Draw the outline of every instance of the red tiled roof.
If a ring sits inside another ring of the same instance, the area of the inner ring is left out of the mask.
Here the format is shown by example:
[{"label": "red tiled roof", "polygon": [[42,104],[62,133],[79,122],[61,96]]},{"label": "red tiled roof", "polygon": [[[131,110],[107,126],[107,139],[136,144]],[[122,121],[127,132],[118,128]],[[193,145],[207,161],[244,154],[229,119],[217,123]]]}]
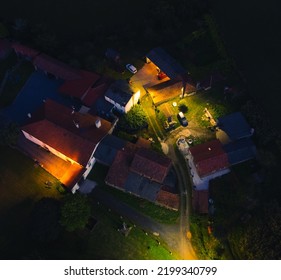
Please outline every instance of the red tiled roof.
[{"label": "red tiled roof", "polygon": [[[72,112],[72,110],[53,101],[47,100],[41,109],[36,112],[32,117],[29,124],[22,127],[22,130],[28,133],[76,162],[85,165],[88,161],[93,151],[96,146],[108,132],[111,128],[111,124],[107,121],[88,114],[82,114],[78,112]],[[98,119],[101,123],[101,127],[97,129],[95,123]],[[74,125],[76,124],[80,127],[78,128]]]},{"label": "red tiled roof", "polygon": [[63,84],[59,89],[61,93],[75,97],[76,97],[82,100],[83,98],[86,94],[90,87],[100,79],[100,75],[91,72],[80,70],[79,69],[80,77],[80,78],[72,80],[66,80]]},{"label": "red tiled roof", "polygon": [[139,137],[136,143],[137,146],[140,147],[149,149],[151,146],[151,142],[148,140],[144,138],[140,137]]},{"label": "red tiled roof", "polygon": [[156,202],[164,206],[172,209],[177,210],[179,209],[179,195],[168,192],[161,189],[158,193],[157,195]]},{"label": "red tiled roof", "polygon": [[192,203],[194,211],[198,213],[204,214],[208,213],[208,190],[201,190],[197,191],[193,190],[192,193]]},{"label": "red tiled roof", "polygon": [[170,159],[149,149],[141,148],[136,152],[136,153],[132,162],[130,170],[146,177],[157,182],[162,183],[166,176],[172,164]]},{"label": "red tiled roof", "polygon": [[89,89],[85,95],[82,99],[83,103],[87,106],[90,107],[96,102],[98,98],[102,97],[105,93],[109,86],[108,84],[104,83],[95,87],[89,88]]},{"label": "red tiled roof", "polygon": [[227,168],[229,165],[227,154],[225,152],[222,147],[222,145],[219,140],[215,139],[215,140],[201,144],[195,146],[190,148],[190,152],[193,158],[193,161],[196,167],[198,173],[200,177],[203,177],[217,171]]},{"label": "red tiled roof", "polygon": [[40,52],[36,50],[26,46],[22,45],[18,43],[12,43],[12,47],[16,53],[18,53],[26,57],[28,57],[32,59],[34,59]]},{"label": "red tiled roof", "polygon": [[126,181],[130,171],[130,166],[133,158],[133,154],[132,150],[124,148],[126,149],[119,151],[118,151],[114,160],[110,168],[106,177],[105,181],[108,185],[124,189]]},{"label": "red tiled roof", "polygon": [[81,77],[79,70],[75,69],[68,65],[60,61],[45,54],[40,54],[34,58],[33,63],[38,68],[64,80],[69,80],[80,79]]}]

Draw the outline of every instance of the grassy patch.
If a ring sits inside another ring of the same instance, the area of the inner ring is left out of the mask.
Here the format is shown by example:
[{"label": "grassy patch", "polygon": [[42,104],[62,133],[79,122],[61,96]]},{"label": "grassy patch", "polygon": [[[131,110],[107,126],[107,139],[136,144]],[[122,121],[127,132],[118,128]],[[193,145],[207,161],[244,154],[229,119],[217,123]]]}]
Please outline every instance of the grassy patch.
[{"label": "grassy patch", "polygon": [[[92,232],[88,232],[85,230],[79,232],[71,233],[64,232],[60,239],[42,252],[43,257],[50,259],[120,259],[137,260],[141,259],[154,260],[164,260],[173,258],[165,247],[165,244],[158,245],[156,237],[149,235],[147,235],[139,228],[133,226],[127,238],[117,230],[122,228],[123,220],[114,212],[108,212],[107,207],[105,207],[101,204],[97,205],[96,201],[93,201],[92,206],[93,217],[98,221]],[[125,221],[128,227],[132,226],[129,222]]]},{"label": "grassy patch", "polygon": [[[0,212],[13,207],[25,201],[29,200],[33,202],[43,197],[60,197],[60,193],[55,188],[61,185],[58,180],[37,165],[34,165],[34,162],[18,151],[7,147],[0,146],[1,161],[0,170],[0,190],[1,194],[0,199]],[[51,188],[47,188],[45,184],[46,181],[51,182]]]},{"label": "grassy patch", "polygon": [[[30,212],[35,202],[43,197],[61,198],[61,194],[55,189],[60,186],[60,182],[39,166],[35,166],[33,161],[22,154],[18,151],[7,147],[0,146],[1,163],[0,168],[0,220],[1,224],[0,233],[0,258],[4,255],[8,258],[16,258],[23,255],[25,256],[32,246],[27,235],[27,226]],[[46,180],[52,183],[50,188],[45,185]]]}]

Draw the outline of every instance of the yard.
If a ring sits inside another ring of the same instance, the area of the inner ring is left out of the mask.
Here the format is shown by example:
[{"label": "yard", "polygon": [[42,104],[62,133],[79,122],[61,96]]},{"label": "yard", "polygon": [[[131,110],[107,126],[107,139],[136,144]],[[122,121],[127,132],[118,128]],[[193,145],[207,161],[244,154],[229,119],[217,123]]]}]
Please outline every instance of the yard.
[{"label": "yard", "polygon": [[[92,209],[94,218],[98,221],[91,233],[86,230],[74,233],[70,233],[64,232],[60,238],[60,239],[40,253],[42,258],[53,259],[115,259],[120,260],[124,259],[133,260],[138,260],[142,259],[147,260],[166,260],[174,258],[165,247],[165,244],[159,245],[157,237],[150,235],[146,235],[144,231],[137,227],[133,227],[127,237],[117,230],[121,229],[123,222],[117,214],[112,212],[109,213],[107,208],[101,204],[97,204],[97,202],[93,200]],[[125,220],[126,224],[129,227],[133,225]]]},{"label": "yard", "polygon": [[[16,256],[19,254],[24,254],[28,243],[28,239],[25,234],[30,211],[31,211],[34,202],[44,197],[61,198],[61,195],[59,191],[61,187],[59,182],[47,172],[37,165],[30,159],[25,156],[18,151],[10,148],[0,146],[1,163],[0,168],[0,220],[1,224],[0,233],[0,252],[9,252],[9,256]],[[48,181],[48,186],[44,183]],[[2,257],[2,253],[0,253],[0,258]]]}]

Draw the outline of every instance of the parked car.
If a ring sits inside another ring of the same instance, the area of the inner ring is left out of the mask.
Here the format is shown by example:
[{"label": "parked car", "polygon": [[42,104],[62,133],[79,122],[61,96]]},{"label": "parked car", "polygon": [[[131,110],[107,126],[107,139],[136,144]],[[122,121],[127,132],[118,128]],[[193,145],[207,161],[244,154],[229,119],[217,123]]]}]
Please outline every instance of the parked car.
[{"label": "parked car", "polygon": [[167,76],[164,72],[160,71],[157,75],[158,79],[161,80],[167,77]]},{"label": "parked car", "polygon": [[127,70],[134,74],[138,72],[137,71],[136,67],[131,64],[127,64],[126,66]]},{"label": "parked car", "polygon": [[179,112],[177,116],[179,121],[180,122],[182,126],[187,126],[188,124],[188,122],[186,118],[182,112]]}]

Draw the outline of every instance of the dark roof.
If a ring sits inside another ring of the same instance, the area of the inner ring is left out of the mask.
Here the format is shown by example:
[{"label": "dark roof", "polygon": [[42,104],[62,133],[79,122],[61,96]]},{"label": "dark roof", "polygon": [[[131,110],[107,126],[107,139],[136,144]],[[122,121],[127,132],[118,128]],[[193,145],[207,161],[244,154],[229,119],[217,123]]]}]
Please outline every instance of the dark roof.
[{"label": "dark roof", "polygon": [[[99,118],[99,117],[88,114],[82,114],[78,112],[74,112],[69,108],[59,104],[51,100],[47,100],[41,108],[34,113],[28,123],[21,128],[21,129],[69,158],[82,165],[86,165],[95,147],[108,133],[111,128],[111,124],[107,121]],[[101,125],[98,129],[96,126],[96,121],[100,121]],[[77,124],[80,127],[76,127]]]},{"label": "dark roof", "polygon": [[218,124],[219,128],[223,130],[229,137],[232,141],[237,140],[245,137],[249,137],[252,135],[252,131],[250,126],[244,117],[241,112],[237,112],[218,118]]},{"label": "dark roof", "polygon": [[250,138],[244,138],[228,144],[223,146],[223,148],[227,154],[228,156],[229,163],[232,165],[240,163],[246,161],[250,159],[255,158],[256,154],[256,148],[254,144]]},{"label": "dark roof", "polygon": [[203,177],[215,172],[226,168],[229,167],[229,164],[226,152],[223,149],[222,145],[219,140],[215,139],[215,140],[201,144],[195,146],[190,148],[190,152],[193,158],[193,161],[197,170],[199,177]]},{"label": "dark roof", "polygon": [[167,157],[160,154],[149,149],[141,148],[136,152],[136,153],[132,162],[130,170],[141,175],[146,177],[154,181],[161,183],[163,182],[168,173],[170,168],[171,168],[172,164],[171,160]]},{"label": "dark roof", "polygon": [[125,80],[118,80],[114,82],[105,93],[105,96],[109,98],[119,104],[123,106],[125,106],[131,98],[134,93],[136,92],[134,88]]},{"label": "dark roof", "polygon": [[60,61],[45,54],[38,54],[33,60],[33,64],[41,70],[49,73],[64,80],[70,80],[81,79],[81,74],[79,70],[75,69],[68,65]]},{"label": "dark roof", "polygon": [[126,143],[125,141],[113,135],[107,135],[99,144],[96,150],[95,151],[94,156],[97,160],[98,161],[106,165],[111,165],[113,162],[116,155],[118,151],[125,147]]},{"label": "dark roof", "polygon": [[161,185],[144,177],[133,172],[130,172],[125,183],[125,190],[136,195],[151,201],[153,202],[156,200],[157,194],[160,190],[161,189]]},{"label": "dark roof", "polygon": [[26,46],[22,45],[18,43],[14,42],[13,44],[12,42],[12,47],[16,53],[29,58],[32,59],[34,59],[40,52],[36,50]]},{"label": "dark roof", "polygon": [[[183,86],[183,82],[182,81],[168,80],[168,81],[158,84],[155,85],[148,88],[147,89],[151,96],[155,105],[159,105],[160,104],[176,97],[178,97],[181,95]],[[185,93],[187,94],[196,91],[196,88],[192,85],[188,83],[186,83]]]},{"label": "dark roof", "polygon": [[123,189],[124,189],[126,180],[129,175],[130,171],[129,169],[132,161],[134,152],[125,148],[126,149],[118,151],[114,160],[109,170],[105,179],[105,181],[108,185]]},{"label": "dark roof", "polygon": [[206,214],[208,213],[209,201],[208,202],[209,196],[208,190],[202,190],[198,191],[192,190],[192,203],[194,211],[201,214]]},{"label": "dark roof", "polygon": [[88,90],[99,80],[101,76],[95,73],[81,70],[79,70],[80,78],[77,78],[73,80],[66,80],[63,84],[59,89],[60,93],[61,93],[72,96],[73,97],[79,98],[81,101],[86,95]]},{"label": "dark roof", "polygon": [[179,208],[179,201],[180,203],[179,195],[177,194],[171,193],[166,191],[162,189],[158,192],[156,200],[156,202],[168,208],[170,208],[174,210],[178,210]]},{"label": "dark roof", "polygon": [[187,72],[182,66],[163,49],[159,47],[151,50],[146,56],[156,65],[171,79],[175,79],[184,74]]}]

